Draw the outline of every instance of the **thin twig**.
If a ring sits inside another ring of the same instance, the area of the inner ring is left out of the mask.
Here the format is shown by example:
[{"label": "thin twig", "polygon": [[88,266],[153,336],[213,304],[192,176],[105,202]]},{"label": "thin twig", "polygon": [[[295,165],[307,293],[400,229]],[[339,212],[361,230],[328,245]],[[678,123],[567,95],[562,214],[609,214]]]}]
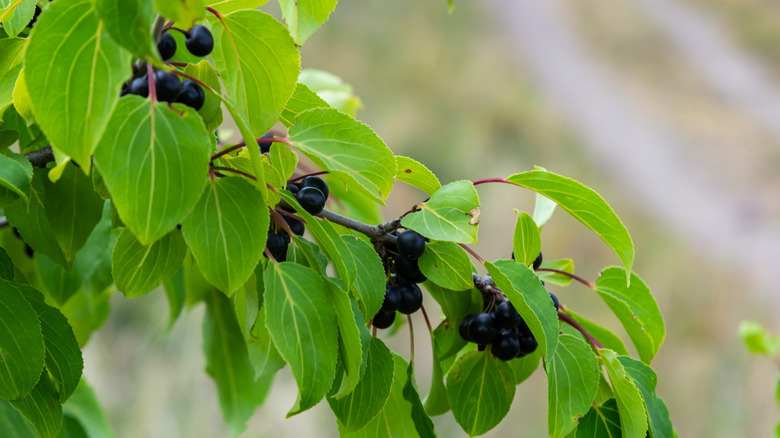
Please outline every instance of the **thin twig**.
[{"label": "thin twig", "polygon": [[581,283],[586,286],[590,288],[595,290],[596,286],[595,283],[588,281],[583,278],[572,273],[556,269],[548,268],[540,268],[536,271],[552,272],[566,276]]},{"label": "thin twig", "polygon": [[421,311],[422,313],[431,337],[433,337],[433,331],[432,326],[424,306],[421,306]]},{"label": "thin twig", "polygon": [[414,360],[414,337],[413,324],[412,319],[410,314],[407,315],[408,324],[409,324],[410,340],[411,360],[410,360],[413,364]]},{"label": "thin twig", "polygon": [[569,316],[559,311],[558,314],[558,319],[570,325],[576,329],[584,335],[595,349],[598,353],[600,349],[606,348],[602,344],[586,331],[582,326]]},{"label": "thin twig", "polygon": [[219,166],[211,166],[211,169],[225,171],[235,173],[244,176],[253,180],[256,181],[257,179],[255,176],[248,173],[240,170],[227,167]]},{"label": "thin twig", "polygon": [[466,245],[462,243],[459,243],[459,245],[475,258],[479,262],[484,265],[486,261],[474,251]]}]

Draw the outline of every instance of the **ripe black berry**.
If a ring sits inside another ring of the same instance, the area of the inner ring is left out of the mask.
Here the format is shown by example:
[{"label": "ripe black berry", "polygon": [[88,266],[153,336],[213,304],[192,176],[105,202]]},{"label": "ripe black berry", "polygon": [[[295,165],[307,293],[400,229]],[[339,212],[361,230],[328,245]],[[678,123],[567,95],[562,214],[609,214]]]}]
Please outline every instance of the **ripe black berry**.
[{"label": "ripe black berry", "polygon": [[553,303],[556,309],[556,311],[559,310],[559,301],[557,297],[557,296],[550,292],[548,292]]},{"label": "ripe black berry", "polygon": [[292,193],[290,194],[296,195],[298,192],[300,188],[299,185],[291,183],[286,185],[286,190],[290,191]]},{"label": "ripe black berry", "polygon": [[396,274],[405,279],[410,280],[416,276],[420,271],[417,260],[411,260],[399,254],[395,258],[394,265]]},{"label": "ripe black berry", "polygon": [[328,198],[329,194],[329,189],[327,183],[321,178],[317,176],[311,175],[304,178],[301,183],[302,187],[314,187],[318,189],[322,192],[326,199]]},{"label": "ripe black berry", "polygon": [[477,314],[470,314],[465,316],[461,322],[459,326],[459,333],[462,339],[468,342],[472,342],[468,334],[470,329],[470,326],[474,319]]},{"label": "ripe black berry", "polygon": [[178,76],[167,72],[163,70],[159,70],[154,73],[154,83],[158,100],[165,102],[173,102],[179,93],[181,83]]},{"label": "ripe black berry", "polygon": [[286,220],[291,230],[295,234],[299,236],[303,235],[305,231],[305,226],[303,222],[289,217],[287,217]]},{"label": "ripe black berry", "polygon": [[402,295],[401,288],[397,286],[388,283],[386,286],[384,300],[381,307],[381,310],[387,312],[394,312],[399,309],[402,303]]},{"label": "ripe black berry", "polygon": [[468,336],[473,342],[484,345],[489,344],[495,339],[498,333],[498,325],[493,315],[489,313],[479,313],[481,314],[476,314],[473,320],[469,325]]},{"label": "ripe black berry", "polygon": [[185,44],[189,52],[194,55],[201,57],[208,55],[213,51],[214,43],[213,37],[209,29],[202,25],[197,25],[196,23],[190,31],[185,34]]},{"label": "ripe black berry", "polygon": [[425,240],[423,236],[412,230],[407,230],[398,234],[397,243],[399,254],[411,260],[416,260],[423,254],[425,247]]},{"label": "ripe black berry", "polygon": [[511,329],[517,327],[522,322],[522,318],[512,304],[508,301],[504,301],[497,306],[494,313],[497,322],[503,329]]},{"label": "ripe black berry", "polygon": [[520,342],[516,333],[512,331],[506,331],[499,334],[493,342],[492,344],[491,351],[493,355],[502,360],[507,361],[514,358],[519,354],[521,349]]},{"label": "ripe black berry", "polygon": [[267,132],[269,133],[264,134],[261,138],[257,140],[257,142],[260,148],[261,153],[263,154],[270,153],[271,146],[273,142],[271,141],[264,141],[261,139],[275,138],[274,134],[271,132]]},{"label": "ripe black berry", "polygon": [[130,83],[128,90],[128,94],[139,95],[137,96],[148,97],[149,93],[148,82],[148,76],[144,74],[144,76],[133,79]]},{"label": "ripe black berry", "polygon": [[401,304],[399,307],[398,311],[405,314],[412,314],[421,308],[423,301],[423,296],[421,290],[417,284],[410,283],[401,287]]},{"label": "ripe black berry", "polygon": [[173,57],[176,51],[177,47],[176,41],[172,35],[168,33],[164,33],[161,37],[159,42],[157,46],[158,50],[163,61],[166,61]]},{"label": "ripe black berry", "polygon": [[380,310],[374,317],[372,322],[373,326],[380,329],[384,329],[390,327],[393,323],[395,319],[396,315],[396,311],[387,312]]},{"label": "ripe black berry", "polygon": [[540,267],[543,261],[543,258],[541,250],[540,252],[536,259],[534,260],[533,265],[532,264],[534,270],[538,270]]},{"label": "ripe black berry", "polygon": [[297,200],[300,203],[304,210],[313,215],[319,214],[323,209],[325,205],[325,196],[320,190],[314,187],[302,187],[296,195]]},{"label": "ripe black berry", "polygon": [[202,88],[196,83],[190,80],[186,80],[181,83],[181,87],[178,95],[175,99],[176,102],[182,103],[196,110],[201,109],[205,101],[205,94]]},{"label": "ripe black berry", "polygon": [[268,235],[266,246],[273,256],[277,261],[281,262],[286,260],[287,250],[289,239],[286,243],[282,235],[273,232],[269,232]]},{"label": "ripe black berry", "polygon": [[524,355],[530,354],[534,352],[538,346],[537,341],[533,335],[527,334],[522,334],[519,336],[520,352],[523,356]]}]

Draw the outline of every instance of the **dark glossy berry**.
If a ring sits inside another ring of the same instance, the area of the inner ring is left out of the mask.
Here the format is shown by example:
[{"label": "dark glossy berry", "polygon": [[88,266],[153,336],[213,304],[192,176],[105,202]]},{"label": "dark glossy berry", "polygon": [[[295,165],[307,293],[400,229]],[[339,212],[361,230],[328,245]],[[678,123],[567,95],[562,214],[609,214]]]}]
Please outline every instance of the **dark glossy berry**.
[{"label": "dark glossy berry", "polygon": [[411,314],[419,310],[423,302],[423,296],[421,290],[417,284],[410,283],[401,287],[401,304],[399,307],[398,311],[405,314]]},{"label": "dark glossy berry", "polygon": [[301,182],[302,187],[314,187],[318,189],[322,192],[326,199],[328,198],[329,194],[329,188],[326,182],[321,178],[317,176],[311,175],[305,177]]},{"label": "dark glossy berry", "polygon": [[539,269],[543,261],[543,258],[542,253],[541,251],[535,260],[534,259],[533,266],[532,264],[534,270],[535,270]]},{"label": "dark glossy berry", "polygon": [[557,296],[550,292],[548,292],[553,303],[556,309],[556,311],[559,310],[559,301],[557,297]]},{"label": "dark glossy berry", "polygon": [[300,189],[300,186],[296,184],[292,183],[290,183],[286,185],[286,190],[290,191],[292,193],[290,194],[296,195]]},{"label": "dark glossy berry", "polygon": [[493,342],[492,344],[491,351],[493,355],[502,360],[507,361],[516,357],[520,352],[520,342],[517,335],[514,331],[506,331],[499,334]]},{"label": "dark glossy berry", "polygon": [[175,53],[177,48],[177,44],[173,36],[169,33],[163,33],[157,46],[158,50],[163,61],[166,61],[173,57]]},{"label": "dark glossy berry", "polygon": [[389,312],[394,312],[400,308],[402,301],[402,295],[401,288],[397,286],[388,283],[386,286],[384,299],[381,307],[382,311]]},{"label": "dark glossy berry", "polygon": [[319,214],[323,209],[325,205],[325,196],[320,190],[314,187],[302,187],[296,195],[296,198],[303,208],[304,210],[313,215]]},{"label": "dark glossy berry", "polygon": [[148,82],[148,76],[144,74],[144,76],[133,79],[130,83],[128,90],[128,94],[136,95],[144,97],[148,97],[149,93]]},{"label": "dark glossy berry", "polygon": [[167,102],[173,102],[179,93],[181,83],[178,76],[167,72],[163,70],[157,70],[154,74],[154,84],[158,101]]},{"label": "dark glossy berry", "polygon": [[520,352],[524,355],[530,354],[535,351],[538,346],[537,340],[532,335],[528,334],[522,334],[519,336]]},{"label": "dark glossy berry", "polygon": [[190,31],[185,34],[185,44],[189,52],[194,55],[201,57],[208,55],[213,51],[214,43],[213,37],[209,29],[202,25],[197,25],[196,23]]},{"label": "dark glossy berry", "polygon": [[175,99],[176,102],[182,103],[196,110],[196,111],[202,108],[205,101],[205,94],[202,88],[196,83],[190,80],[186,80],[181,83],[180,91],[178,95]]},{"label": "dark glossy berry", "polygon": [[425,247],[425,240],[423,236],[412,230],[407,230],[398,234],[397,243],[399,254],[411,260],[416,260],[423,254]]},{"label": "dark glossy berry", "polygon": [[504,301],[497,306],[494,312],[494,315],[499,326],[505,329],[511,329],[517,327],[522,322],[522,318],[514,307],[510,301]]},{"label": "dark glossy berry", "polygon": [[269,232],[268,235],[266,246],[276,260],[280,262],[285,261],[286,259],[288,243],[286,243],[282,235],[273,232]]},{"label": "dark glossy berry", "polygon": [[496,337],[498,333],[498,325],[494,317],[491,313],[478,313],[474,318],[469,327],[468,335],[472,342],[480,344],[490,344]]},{"label": "dark glossy berry", "polygon": [[374,317],[372,323],[373,326],[380,329],[385,329],[391,326],[395,319],[396,315],[396,311],[387,312],[380,310]]},{"label": "dark glossy berry", "polygon": [[420,271],[418,271],[415,276],[412,277],[408,279],[409,282],[416,283],[422,283],[426,281],[427,277]]},{"label": "dark glossy berry", "polygon": [[289,226],[293,233],[299,236],[303,235],[305,231],[305,224],[301,221],[289,217],[285,217],[286,220]]},{"label": "dark glossy berry", "polygon": [[477,314],[469,314],[463,318],[459,326],[459,333],[462,339],[468,342],[472,342],[468,334],[469,330],[470,330],[470,326],[474,319]]},{"label": "dark glossy berry", "polygon": [[275,136],[272,132],[268,132],[259,139],[258,138],[257,142],[260,148],[261,153],[266,154],[266,153],[270,153],[271,145],[274,143],[271,141],[263,141],[263,139],[275,138]]},{"label": "dark glossy berry", "polygon": [[129,94],[129,86],[128,82],[124,82],[126,83],[123,83],[122,88],[120,93],[120,97],[122,97],[128,94]]},{"label": "dark glossy berry", "polygon": [[411,260],[398,254],[394,260],[394,265],[396,274],[405,279],[409,280],[416,276],[420,271],[417,260]]}]

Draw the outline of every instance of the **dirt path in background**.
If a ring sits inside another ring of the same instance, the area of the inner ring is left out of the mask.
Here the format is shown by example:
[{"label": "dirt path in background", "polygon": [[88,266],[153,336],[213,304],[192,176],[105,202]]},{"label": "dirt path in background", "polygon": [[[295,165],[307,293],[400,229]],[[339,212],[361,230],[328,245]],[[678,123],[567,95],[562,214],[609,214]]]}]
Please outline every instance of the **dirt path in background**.
[{"label": "dirt path in background", "polygon": [[[626,186],[646,208],[647,214],[670,224],[671,228],[700,248],[703,255],[717,257],[727,261],[744,260],[746,265],[737,268],[749,268],[756,285],[779,305],[780,297],[771,293],[775,285],[774,272],[780,264],[780,233],[770,220],[746,223],[744,207],[750,193],[741,193],[723,182],[723,176],[703,166],[701,161],[683,157],[679,152],[694,139],[639,110],[637,106],[622,96],[620,86],[611,81],[606,69],[573,32],[563,18],[560,0],[496,0],[493,4],[497,20],[514,40],[516,55],[524,61],[539,87],[582,136],[585,143],[617,184]],[[651,4],[654,0],[637,0],[658,15],[658,21],[696,66],[705,73],[713,89],[729,99],[764,126],[780,122],[780,96],[761,70],[748,58],[729,46],[727,40],[703,22],[696,21],[690,10],[676,16],[676,9],[664,7],[672,0],[664,0],[658,5]],[[770,131],[780,137],[780,127],[776,126]]]}]

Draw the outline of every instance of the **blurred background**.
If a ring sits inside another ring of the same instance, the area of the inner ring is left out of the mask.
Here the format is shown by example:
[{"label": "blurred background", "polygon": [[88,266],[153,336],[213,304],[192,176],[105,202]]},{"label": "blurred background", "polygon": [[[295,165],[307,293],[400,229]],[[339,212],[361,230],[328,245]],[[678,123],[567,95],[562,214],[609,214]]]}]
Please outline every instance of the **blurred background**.
[{"label": "blurred background", "polygon": [[[748,319],[763,323],[773,332],[780,332],[775,314],[780,307],[775,280],[780,264],[780,5],[766,0],[507,0],[457,1],[451,15],[444,0],[418,1],[342,0],[329,20],[302,48],[303,67],[330,71],[351,84],[366,106],[357,116],[375,129],[395,153],[410,156],[427,165],[444,182],[506,176],[538,165],[580,181],[603,195],[626,224],[636,246],[635,270],[652,288],[667,322],[667,339],[653,365],[659,376],[657,393],[665,399],[681,437],[770,437],[780,415],[773,398],[778,366],[763,358],[749,356],[736,334],[739,321]],[[167,334],[167,305],[162,291],[131,300],[114,295],[109,322],[93,336],[85,351],[86,375],[105,407],[118,437],[227,437],[201,351],[202,306],[187,312]],[[244,436],[338,436],[335,420],[325,403],[290,419],[283,418],[295,399],[296,386],[288,370],[281,371],[267,403],[256,412]],[[542,232],[544,259],[573,258],[577,274],[594,281],[601,269],[620,262],[607,246],[587,229],[559,210]],[[534,194],[506,185],[481,185],[482,218],[477,252],[489,259],[509,257],[516,208],[532,211]],[[518,389],[510,416],[487,436],[546,437],[546,380],[541,369]],[[575,284],[567,288],[550,287],[564,305],[628,338],[604,304],[590,290]],[[430,342],[426,336],[416,337],[417,380],[424,397],[430,380]],[[425,196],[400,183],[389,201],[386,217],[392,219]],[[449,414],[434,419],[440,437],[465,436]],[[408,335],[403,331],[387,341],[396,352],[409,357]],[[273,4],[263,9],[279,16]],[[422,334],[423,321],[414,320]]]}]

